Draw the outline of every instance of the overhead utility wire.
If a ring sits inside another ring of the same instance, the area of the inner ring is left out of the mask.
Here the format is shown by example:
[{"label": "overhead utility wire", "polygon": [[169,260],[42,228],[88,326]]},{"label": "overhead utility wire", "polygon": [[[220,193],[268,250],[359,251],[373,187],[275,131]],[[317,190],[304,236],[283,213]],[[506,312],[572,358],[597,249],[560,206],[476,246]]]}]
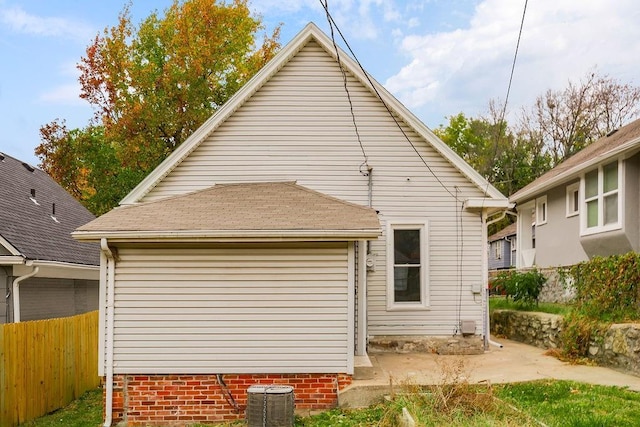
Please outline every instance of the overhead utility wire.
[{"label": "overhead utility wire", "polygon": [[[407,141],[432,175],[442,187],[444,189],[458,202],[458,199],[456,195],[448,189],[431,168],[410,139],[393,113],[390,108],[382,97],[369,75],[363,67],[342,32],[328,10],[327,0],[324,2],[320,0],[321,4],[325,10],[331,29],[332,39],[333,41],[333,25],[335,27],[349,51],[366,78],[376,95],[383,104],[388,113]],[[337,52],[337,47],[334,40],[334,46]]]},{"label": "overhead utility wire", "polygon": [[[516,46],[512,63],[508,85],[504,103],[499,119],[498,128],[497,126],[493,157],[495,159],[497,155],[498,147],[504,124],[504,117],[505,117],[513,79],[515,67],[519,50],[520,43],[527,9],[528,0],[525,0]],[[487,180],[487,190],[489,183]]]},{"label": "overhead utility wire", "polygon": [[[340,68],[343,79],[343,84],[349,104],[353,124],[357,139],[363,154],[364,162],[359,166],[360,173],[366,176],[370,175],[371,169],[368,163],[368,157],[365,151],[360,135],[356,120],[353,104],[348,87],[347,75],[341,61],[338,47],[336,43],[332,21],[328,8],[328,0],[324,2],[320,0],[320,2],[325,10],[330,29],[331,38],[336,55],[337,62]],[[366,166],[366,172],[362,170],[362,166]]]}]

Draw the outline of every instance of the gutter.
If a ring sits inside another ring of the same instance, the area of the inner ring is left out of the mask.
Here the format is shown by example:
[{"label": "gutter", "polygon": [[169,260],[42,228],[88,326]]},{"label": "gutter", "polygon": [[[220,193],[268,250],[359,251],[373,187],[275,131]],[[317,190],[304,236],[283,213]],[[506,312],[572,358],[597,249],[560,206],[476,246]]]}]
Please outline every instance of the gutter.
[{"label": "gutter", "polygon": [[[106,348],[106,375],[105,418],[103,427],[110,427],[112,423],[113,399],[114,355],[114,345],[113,341],[114,329],[114,303],[115,299],[114,294],[114,280],[115,260],[113,252],[110,249],[106,238],[100,239],[101,255],[101,271],[100,280],[104,285],[100,296],[101,302],[106,303],[106,312],[103,317],[106,321],[106,340],[104,340]],[[104,304],[99,312],[105,312]],[[105,324],[101,322],[101,330]]]},{"label": "gutter", "polygon": [[25,275],[21,276],[17,278],[13,281],[12,293],[13,299],[14,323],[20,323],[20,300],[19,285],[22,281],[32,277],[36,275],[39,271],[39,267],[35,266],[31,272]]}]

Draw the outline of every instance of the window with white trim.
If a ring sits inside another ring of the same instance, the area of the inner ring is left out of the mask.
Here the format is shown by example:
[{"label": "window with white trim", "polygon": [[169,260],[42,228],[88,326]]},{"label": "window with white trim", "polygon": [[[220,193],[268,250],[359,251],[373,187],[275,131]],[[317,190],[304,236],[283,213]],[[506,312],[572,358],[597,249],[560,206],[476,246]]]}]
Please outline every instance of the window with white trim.
[{"label": "window with white trim", "polygon": [[387,245],[387,306],[388,310],[426,308],[428,305],[427,280],[427,222],[412,222],[410,223],[392,223],[388,224]]},{"label": "window with white trim", "polygon": [[579,200],[579,181],[566,187],[566,216],[569,217],[579,214],[579,210],[580,205]]},{"label": "window with white trim", "polygon": [[620,217],[621,207],[620,186],[621,168],[618,161],[616,161],[600,166],[584,175],[584,203],[583,232],[586,234],[614,229],[620,227]]},{"label": "window with white trim", "polygon": [[502,240],[498,240],[494,242],[494,257],[497,261],[498,260],[502,258],[503,246],[503,242]]},{"label": "window with white trim", "polygon": [[547,223],[548,215],[547,195],[541,197],[536,199],[536,226],[542,225]]}]

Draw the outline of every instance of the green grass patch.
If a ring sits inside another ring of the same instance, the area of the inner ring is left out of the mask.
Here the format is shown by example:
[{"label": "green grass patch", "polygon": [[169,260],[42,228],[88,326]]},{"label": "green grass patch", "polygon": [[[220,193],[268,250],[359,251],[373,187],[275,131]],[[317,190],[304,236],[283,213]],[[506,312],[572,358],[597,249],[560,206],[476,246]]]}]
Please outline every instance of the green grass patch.
[{"label": "green grass patch", "polygon": [[491,313],[494,310],[505,310],[528,311],[534,311],[562,315],[566,315],[570,313],[573,308],[569,305],[554,303],[545,303],[541,302],[537,304],[528,304],[515,302],[511,299],[508,299],[502,296],[493,296],[489,298],[489,308]]},{"label": "green grass patch", "polygon": [[[474,385],[456,381],[425,387],[405,384],[403,392],[396,395],[389,401],[368,408],[355,410],[335,409],[309,417],[296,417],[296,426],[313,427],[342,426],[346,427],[385,426],[397,426],[404,406],[408,409],[419,426],[450,426],[469,427],[492,426],[504,427],[509,426],[576,426],[636,426],[640,417],[640,394],[623,388],[592,385],[568,381],[540,380],[529,382],[500,385]],[[88,392],[65,408],[22,425],[29,427],[94,427],[102,424],[102,389],[97,389]],[[243,426],[243,421],[224,425]]]},{"label": "green grass patch", "polygon": [[103,423],[103,415],[102,388],[88,391],[78,399],[72,402],[66,407],[47,415],[25,423],[20,425],[26,427],[89,427],[98,426]]}]

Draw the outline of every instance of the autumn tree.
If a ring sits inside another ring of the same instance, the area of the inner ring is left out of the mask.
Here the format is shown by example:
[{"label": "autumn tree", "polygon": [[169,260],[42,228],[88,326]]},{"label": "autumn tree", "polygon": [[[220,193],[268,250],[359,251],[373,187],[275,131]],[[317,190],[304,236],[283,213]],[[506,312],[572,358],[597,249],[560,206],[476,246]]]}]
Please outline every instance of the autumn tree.
[{"label": "autumn tree", "polygon": [[538,146],[550,155],[552,166],[561,162],[609,132],[622,126],[640,113],[640,87],[621,82],[606,75],[591,73],[578,82],[569,82],[567,88],[558,91],[548,90],[545,94],[538,96],[533,106],[522,111],[520,123],[517,131],[534,145]]},{"label": "autumn tree", "polygon": [[[212,0],[176,0],[161,16],[155,11],[136,27],[132,24],[128,6],[120,13],[117,25],[106,29],[93,40],[79,64],[81,89],[81,97],[91,104],[95,112],[93,122],[85,129],[68,131],[63,122],[55,121],[41,128],[42,143],[36,150],[43,169],[51,173],[56,180],[98,214],[108,210],[177,147],[259,70],[279,49],[279,27],[256,47],[256,35],[264,29],[259,19],[251,15],[246,0],[236,0],[229,4]],[[105,200],[97,201],[105,191],[110,196]],[[100,176],[113,179],[98,180]]]}]

